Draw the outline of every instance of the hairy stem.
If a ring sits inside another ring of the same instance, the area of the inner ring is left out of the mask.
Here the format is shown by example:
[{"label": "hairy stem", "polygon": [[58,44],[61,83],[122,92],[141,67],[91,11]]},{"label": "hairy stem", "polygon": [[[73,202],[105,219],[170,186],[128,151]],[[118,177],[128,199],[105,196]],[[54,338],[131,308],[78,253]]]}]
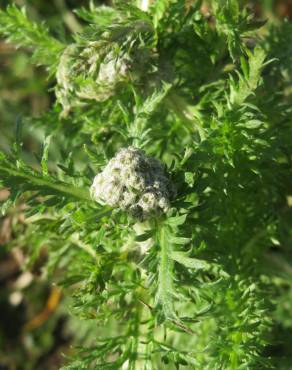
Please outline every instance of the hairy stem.
[{"label": "hairy stem", "polygon": [[169,242],[167,236],[167,228],[163,225],[158,228],[158,240],[160,248],[160,259],[158,281],[159,279],[158,286],[157,299],[162,306],[164,314],[167,319],[176,319],[173,306],[173,261],[171,257],[172,250],[172,246]]}]

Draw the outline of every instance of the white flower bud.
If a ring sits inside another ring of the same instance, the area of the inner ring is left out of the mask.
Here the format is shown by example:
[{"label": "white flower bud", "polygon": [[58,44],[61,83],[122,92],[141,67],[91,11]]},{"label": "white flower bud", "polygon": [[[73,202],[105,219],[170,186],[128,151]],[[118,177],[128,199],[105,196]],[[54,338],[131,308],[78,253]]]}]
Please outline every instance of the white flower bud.
[{"label": "white flower bud", "polygon": [[129,147],[120,150],[115,157],[110,160],[102,172],[96,175],[91,188],[92,197],[98,202],[126,210],[134,217],[141,219],[145,219],[154,214],[165,212],[170,208],[170,204],[169,200],[172,194],[168,189],[172,189],[169,179],[165,175],[163,166],[157,159],[149,157],[141,150],[133,147]]},{"label": "white flower bud", "polygon": [[73,44],[68,46],[61,56],[56,75],[57,79],[56,95],[59,102],[63,108],[63,115],[67,115],[73,105],[79,106],[83,104],[79,100],[95,100],[101,102],[106,100],[114,95],[117,84],[125,80],[128,74],[128,60],[124,57],[119,57],[115,51],[113,46],[113,50],[108,51],[102,42],[91,42],[86,47]]}]

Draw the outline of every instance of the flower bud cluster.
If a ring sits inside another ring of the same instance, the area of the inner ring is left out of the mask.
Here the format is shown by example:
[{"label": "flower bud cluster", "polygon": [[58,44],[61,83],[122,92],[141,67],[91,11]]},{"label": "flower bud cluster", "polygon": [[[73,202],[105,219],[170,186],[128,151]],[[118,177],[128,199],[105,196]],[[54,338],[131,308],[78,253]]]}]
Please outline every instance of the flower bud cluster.
[{"label": "flower bud cluster", "polygon": [[170,208],[169,200],[174,194],[174,190],[169,180],[166,176],[162,163],[156,159],[148,156],[141,150],[133,147],[129,147],[120,150],[108,163],[102,172],[95,177],[91,190],[92,197],[99,202],[128,211],[132,215],[142,220],[147,218],[154,214],[165,212]]},{"label": "flower bud cluster", "polygon": [[119,57],[114,47],[109,51],[102,42],[91,42],[84,46],[80,46],[76,44],[69,45],[64,51],[57,69],[56,77],[57,79],[56,96],[63,108],[63,115],[67,115],[73,105],[82,105],[82,100],[95,100],[101,102],[106,100],[114,94],[117,84],[125,80],[128,74],[128,67],[129,63],[126,57]]}]

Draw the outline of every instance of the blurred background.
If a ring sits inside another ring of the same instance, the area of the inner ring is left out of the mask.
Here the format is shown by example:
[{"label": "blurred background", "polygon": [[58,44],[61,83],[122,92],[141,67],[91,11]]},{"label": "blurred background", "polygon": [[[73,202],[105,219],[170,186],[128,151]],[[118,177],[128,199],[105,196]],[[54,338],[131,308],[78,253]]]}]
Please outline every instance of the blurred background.
[{"label": "blurred background", "polygon": [[[42,272],[42,265],[46,259],[45,245],[40,258],[32,262],[27,260],[23,253],[23,246],[20,239],[14,241],[15,235],[19,236],[26,225],[22,211],[25,206],[20,204],[4,217],[0,216],[0,370],[28,369],[52,370],[60,368],[73,343],[84,342],[87,336],[86,325],[81,325],[67,314],[66,299],[58,288],[44,278]],[[26,50],[18,49],[0,39],[0,149],[6,151],[15,136],[16,122],[23,117],[35,117],[47,111],[54,100],[53,83],[47,76],[46,70],[31,65],[30,55]],[[80,30],[82,26],[73,13],[73,9],[88,5],[88,1],[68,0],[28,0],[6,1],[0,0],[0,6],[3,10],[8,4],[15,3],[20,6],[26,6],[29,16],[36,21],[44,21],[58,38],[70,40],[70,33]],[[292,0],[266,0],[262,1],[250,1],[249,6],[259,19],[268,20],[267,28],[271,24],[291,23],[292,15]],[[287,336],[286,340],[271,348],[271,354],[280,357],[285,356],[292,357],[290,345],[292,346],[292,318],[285,314],[285,304],[283,304],[283,312],[279,311],[278,315],[282,316],[283,327],[279,329],[279,336]],[[39,151],[44,133],[35,129],[24,135],[24,153],[34,153]],[[9,191],[0,188],[0,201],[6,200]],[[26,154],[29,162],[33,163],[34,159],[32,155]],[[207,2],[202,8],[202,12],[208,12]],[[285,369],[292,369],[292,360],[290,362]],[[284,52],[292,52],[291,46]],[[283,26],[283,32],[288,31]],[[29,263],[31,268],[26,268]]]}]

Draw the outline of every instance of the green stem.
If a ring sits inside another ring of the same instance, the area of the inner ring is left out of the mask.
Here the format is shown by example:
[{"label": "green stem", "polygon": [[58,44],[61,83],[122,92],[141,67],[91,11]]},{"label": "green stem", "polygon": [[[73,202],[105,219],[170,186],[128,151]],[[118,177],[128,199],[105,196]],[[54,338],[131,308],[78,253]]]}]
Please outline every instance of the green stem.
[{"label": "green stem", "polygon": [[141,305],[139,301],[137,299],[136,304],[136,312],[134,318],[134,322],[131,328],[130,333],[132,337],[131,358],[130,356],[129,363],[129,370],[136,370],[136,364],[138,357],[139,338],[140,334],[139,329],[140,331],[140,315]]},{"label": "green stem", "polygon": [[200,137],[201,141],[205,139],[206,138],[204,130],[200,123],[196,120],[194,116],[190,110],[189,106],[185,100],[181,97],[172,92],[166,97],[166,102],[170,109],[172,109],[178,118],[186,124],[188,128],[192,131],[196,129]]},{"label": "green stem", "polygon": [[77,246],[87,252],[95,260],[97,260],[97,256],[98,258],[96,251],[89,245],[81,241],[79,237],[78,233],[75,233],[71,235],[70,240],[72,243],[73,244]]},{"label": "green stem", "polygon": [[177,319],[176,315],[174,311],[173,302],[173,295],[174,291],[173,286],[173,261],[171,257],[172,250],[172,246],[169,242],[167,236],[167,228],[163,225],[158,227],[158,241],[160,248],[160,258],[158,282],[158,290],[157,294],[158,300],[161,303],[165,317],[171,320]]},{"label": "green stem", "polygon": [[67,26],[69,30],[73,33],[81,32],[82,31],[82,27],[80,23],[79,23],[77,19],[71,11],[69,11],[64,0],[56,0],[54,1],[56,5],[56,6],[60,12],[64,22]]}]

